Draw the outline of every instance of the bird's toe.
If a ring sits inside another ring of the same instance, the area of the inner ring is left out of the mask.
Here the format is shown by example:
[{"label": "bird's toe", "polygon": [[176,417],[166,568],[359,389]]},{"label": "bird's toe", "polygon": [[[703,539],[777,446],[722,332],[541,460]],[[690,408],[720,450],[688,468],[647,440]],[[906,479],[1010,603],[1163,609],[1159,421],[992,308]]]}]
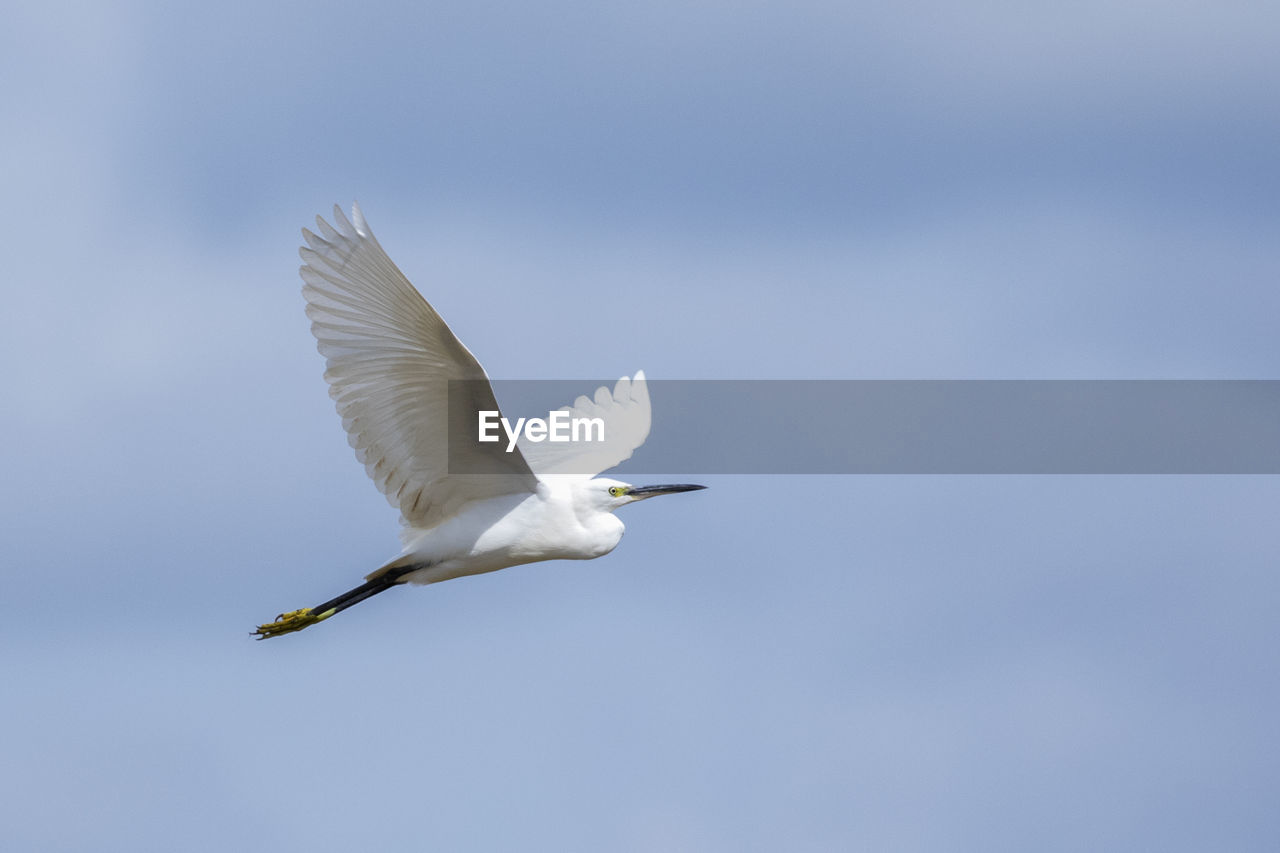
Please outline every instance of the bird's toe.
[{"label": "bird's toe", "polygon": [[273,622],[259,625],[253,635],[259,640],[273,637],[301,630],[320,620],[318,616],[314,614],[311,608],[304,608],[281,614]]}]

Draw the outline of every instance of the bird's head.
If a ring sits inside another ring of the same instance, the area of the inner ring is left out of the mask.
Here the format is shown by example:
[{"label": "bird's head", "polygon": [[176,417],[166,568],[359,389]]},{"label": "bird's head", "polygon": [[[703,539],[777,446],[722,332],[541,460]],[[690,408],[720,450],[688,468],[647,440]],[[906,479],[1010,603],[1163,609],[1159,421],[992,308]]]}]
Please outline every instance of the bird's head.
[{"label": "bird's head", "polygon": [[590,481],[590,487],[594,493],[592,497],[598,500],[603,508],[611,512],[624,505],[656,496],[704,489],[706,486],[690,484],[679,484],[636,486],[606,478],[598,478]]}]

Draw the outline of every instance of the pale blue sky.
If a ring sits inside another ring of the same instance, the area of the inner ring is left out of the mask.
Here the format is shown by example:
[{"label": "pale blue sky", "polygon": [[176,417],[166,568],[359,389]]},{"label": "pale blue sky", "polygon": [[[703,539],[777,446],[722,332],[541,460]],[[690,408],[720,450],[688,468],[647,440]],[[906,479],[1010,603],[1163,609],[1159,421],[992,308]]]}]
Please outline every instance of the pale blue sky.
[{"label": "pale blue sky", "polygon": [[0,624],[0,848],[18,850],[779,850],[1276,849],[1280,782],[1277,477],[712,477],[710,490],[631,507],[619,551],[597,562],[543,564],[378,597],[309,632],[264,644],[247,638],[255,622],[343,591],[396,549],[396,519],[353,458],[326,393],[298,291],[298,228],[357,197],[385,247],[496,377],[572,379],[645,371],[659,378],[1279,378],[1280,256],[1280,13],[1267,3],[908,3],[400,4],[273,3],[184,6],[143,2],[22,4],[0,33],[7,268],[0,354],[10,367],[5,388]]}]

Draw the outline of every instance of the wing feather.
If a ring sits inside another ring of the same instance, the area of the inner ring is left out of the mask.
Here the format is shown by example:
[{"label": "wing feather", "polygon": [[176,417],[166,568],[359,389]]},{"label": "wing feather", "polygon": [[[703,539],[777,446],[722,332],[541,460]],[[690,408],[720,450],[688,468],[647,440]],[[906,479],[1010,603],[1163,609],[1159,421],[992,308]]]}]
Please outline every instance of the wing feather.
[{"label": "wing feather", "polygon": [[579,396],[572,405],[559,409],[569,413],[571,418],[601,418],[604,423],[604,441],[530,442],[523,433],[516,444],[532,470],[539,476],[557,475],[594,476],[625,461],[647,439],[651,424],[651,406],[644,371],[637,371],[633,379],[624,376],[615,384],[612,394],[607,386],[599,387],[592,397]]},{"label": "wing feather", "polygon": [[391,504],[399,508],[405,525],[419,529],[433,527],[469,500],[535,490],[537,479],[519,452],[486,459],[491,467],[496,459],[501,473],[465,476],[448,474],[449,380],[474,380],[461,385],[475,409],[498,409],[484,369],[381,248],[355,204],[349,221],[335,205],[332,225],[317,216],[318,234],[303,228],[305,246],[301,247],[303,291],[313,334],[326,361],[325,379],[357,458]]}]

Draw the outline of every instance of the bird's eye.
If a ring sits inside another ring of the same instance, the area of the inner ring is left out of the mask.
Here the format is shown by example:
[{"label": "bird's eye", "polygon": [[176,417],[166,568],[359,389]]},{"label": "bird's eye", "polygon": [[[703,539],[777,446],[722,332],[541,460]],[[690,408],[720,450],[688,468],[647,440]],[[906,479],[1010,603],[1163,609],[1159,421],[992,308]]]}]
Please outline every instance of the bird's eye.
[{"label": "bird's eye", "polygon": [[625,494],[625,490],[623,487],[615,486],[614,487],[610,487],[608,491],[611,496],[616,497],[620,497]]}]

